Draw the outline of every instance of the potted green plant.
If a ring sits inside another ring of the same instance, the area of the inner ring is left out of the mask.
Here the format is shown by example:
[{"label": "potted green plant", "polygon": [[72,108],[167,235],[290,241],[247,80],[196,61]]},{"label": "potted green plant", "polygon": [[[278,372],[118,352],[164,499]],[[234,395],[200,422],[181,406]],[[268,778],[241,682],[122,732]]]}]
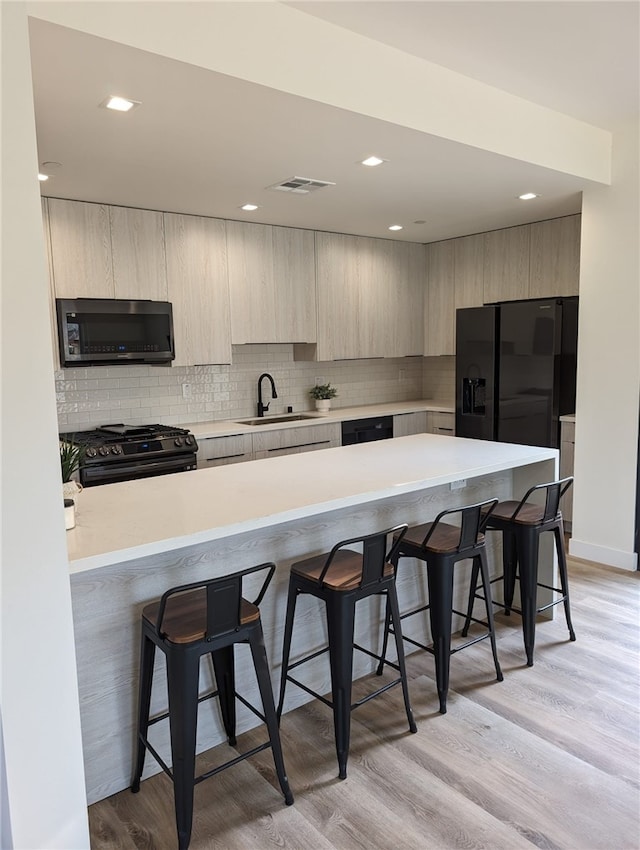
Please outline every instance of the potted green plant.
[{"label": "potted green plant", "polygon": [[329,412],[331,405],[331,399],[335,398],[338,394],[337,389],[332,387],[330,383],[324,384],[317,384],[308,392],[315,401],[316,410],[322,414],[326,414]]},{"label": "potted green plant", "polygon": [[82,448],[66,440],[60,440],[60,456],[61,470],[63,485],[63,493],[66,498],[73,498],[82,488],[74,477],[80,466],[83,454]]}]

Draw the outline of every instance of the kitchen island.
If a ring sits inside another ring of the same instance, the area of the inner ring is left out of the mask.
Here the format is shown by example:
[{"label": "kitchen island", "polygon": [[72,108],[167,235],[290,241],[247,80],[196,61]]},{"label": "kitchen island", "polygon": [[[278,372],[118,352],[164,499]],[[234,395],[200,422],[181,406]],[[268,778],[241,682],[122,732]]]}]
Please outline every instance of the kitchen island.
[{"label": "kitchen island", "polygon": [[[200,580],[266,561],[273,560],[279,567],[261,608],[274,688],[279,684],[281,646],[289,564],[303,556],[327,550],[339,540],[403,522],[413,524],[433,519],[440,510],[486,499],[520,497],[531,485],[557,478],[558,450],[422,434],[389,440],[91,488],[79,495],[76,528],[67,532],[88,802],[93,803],[129,785],[135,736],[140,613],[145,604],[175,585]],[[300,601],[299,628],[294,633],[294,655],[324,645],[324,617],[319,615],[317,599]],[[357,642],[377,646],[382,614],[380,599],[363,600],[357,616]],[[215,707],[210,702],[201,707],[197,748],[202,751],[225,739]],[[423,597],[424,584],[410,562],[402,561],[397,585],[402,608]],[[239,690],[251,700],[257,698],[253,670],[241,646],[237,651]],[[308,684],[323,693],[329,690],[328,664],[322,658],[310,666]],[[165,708],[163,661],[158,659],[152,712]],[[541,551],[541,579],[553,578],[553,556],[550,546]],[[284,710],[289,710],[311,698],[291,688]],[[354,677],[372,671],[371,658],[356,658]],[[257,723],[256,718],[245,710],[238,713],[239,732]],[[166,758],[168,737],[159,723],[155,743]],[[160,768],[148,758],[146,777]],[[209,671],[203,669],[203,688],[209,684]]]}]

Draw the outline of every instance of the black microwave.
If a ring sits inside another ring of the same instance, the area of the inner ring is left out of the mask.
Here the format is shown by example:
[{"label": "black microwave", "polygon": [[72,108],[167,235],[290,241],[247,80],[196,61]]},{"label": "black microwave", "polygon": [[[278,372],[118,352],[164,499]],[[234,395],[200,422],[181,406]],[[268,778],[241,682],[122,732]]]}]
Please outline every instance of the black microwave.
[{"label": "black microwave", "polygon": [[170,364],[175,357],[174,344],[172,306],[169,302],[115,299],[81,298],[77,299],[56,299],[59,344],[61,364],[66,367],[83,365],[144,364]]}]

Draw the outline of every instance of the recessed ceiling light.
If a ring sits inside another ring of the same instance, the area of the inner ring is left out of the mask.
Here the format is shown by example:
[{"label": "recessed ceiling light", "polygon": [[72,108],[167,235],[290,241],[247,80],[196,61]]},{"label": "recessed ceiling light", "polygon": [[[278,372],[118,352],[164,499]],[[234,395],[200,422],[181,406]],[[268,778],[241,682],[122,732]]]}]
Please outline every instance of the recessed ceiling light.
[{"label": "recessed ceiling light", "polygon": [[248,203],[241,206],[241,209],[245,211],[254,211],[258,209],[258,205]]},{"label": "recessed ceiling light", "polygon": [[387,161],[375,156],[371,156],[360,162],[363,166],[373,167],[378,166]]},{"label": "recessed ceiling light", "polygon": [[41,182],[43,182],[49,179],[49,175],[43,174],[44,173],[39,173],[38,176],[38,180]]},{"label": "recessed ceiling light", "polygon": [[399,225],[393,225],[388,228],[388,229],[392,231],[398,231],[403,229],[403,226]]},{"label": "recessed ceiling light", "polygon": [[535,193],[531,192],[528,192],[518,196],[520,200],[530,200],[539,197],[539,195]]},{"label": "recessed ceiling light", "polygon": [[140,105],[140,102],[118,96],[109,96],[106,100],[101,103],[100,106],[113,110],[123,112],[127,112]]}]

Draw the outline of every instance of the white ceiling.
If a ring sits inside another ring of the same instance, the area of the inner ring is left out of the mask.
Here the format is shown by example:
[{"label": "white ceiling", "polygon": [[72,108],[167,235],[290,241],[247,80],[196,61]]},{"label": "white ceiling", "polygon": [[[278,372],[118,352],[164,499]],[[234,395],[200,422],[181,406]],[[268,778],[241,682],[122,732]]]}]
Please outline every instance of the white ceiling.
[{"label": "white ceiling", "polygon": [[[32,20],[30,31],[39,161],[62,163],[42,189],[43,195],[424,242],[578,212],[584,180],[145,52],[39,20]],[[312,2],[287,4],[343,27],[608,130],[638,112],[638,29],[640,5],[636,2],[365,2]],[[335,186],[302,197],[265,188],[295,175],[335,182]],[[109,93],[127,93],[143,104],[127,116],[96,107]],[[376,170],[356,164],[377,151],[390,161]],[[516,195],[532,189],[541,196],[529,205],[516,199]],[[238,208],[248,200],[261,205],[257,213],[247,214]],[[387,229],[396,222],[405,228],[393,235]]]}]

